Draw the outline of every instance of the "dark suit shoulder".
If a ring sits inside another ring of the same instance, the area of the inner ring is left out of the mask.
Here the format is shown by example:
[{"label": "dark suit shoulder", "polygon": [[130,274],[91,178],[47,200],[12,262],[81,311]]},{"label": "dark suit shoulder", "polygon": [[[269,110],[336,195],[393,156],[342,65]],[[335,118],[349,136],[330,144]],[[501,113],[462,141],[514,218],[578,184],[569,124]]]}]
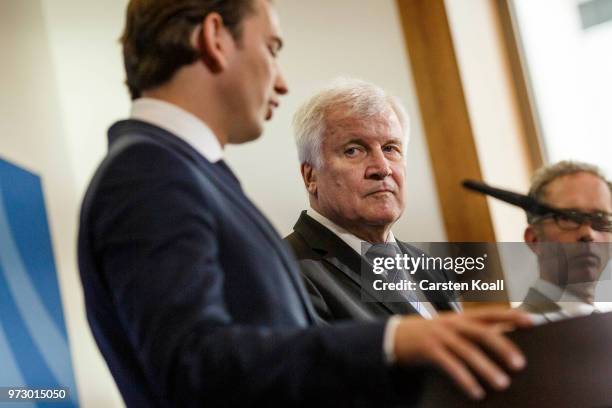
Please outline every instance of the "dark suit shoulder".
[{"label": "dark suit shoulder", "polygon": [[142,134],[131,132],[120,135],[113,139],[109,145],[109,151],[103,163],[103,167],[123,165],[128,166],[132,171],[135,167],[140,170],[145,170],[156,172],[171,170],[171,174],[181,174],[188,166],[189,161],[185,161],[185,153],[171,144],[166,143],[162,140]]},{"label": "dark suit shoulder", "polygon": [[312,248],[308,244],[302,235],[295,231],[285,237],[284,240],[289,246],[292,250],[298,261],[304,259],[314,259],[321,260],[321,255]]},{"label": "dark suit shoulder", "polygon": [[124,194],[132,196],[140,191],[151,193],[154,197],[162,194],[155,189],[181,185],[188,186],[196,185],[197,174],[186,160],[182,158],[180,154],[158,143],[145,140],[134,140],[129,143],[112,144],[107,155],[94,176],[89,188],[88,194],[95,194],[116,199],[118,195]]},{"label": "dark suit shoulder", "polygon": [[136,138],[119,139],[112,143],[107,156],[98,169],[91,182],[84,199],[81,212],[81,226],[87,226],[86,231],[100,238],[95,241],[98,249],[108,241],[113,241],[123,239],[117,234],[111,232],[120,227],[129,229],[123,234],[134,239],[146,233],[141,231],[161,230],[170,231],[170,226],[183,224],[186,218],[211,230],[217,229],[217,209],[223,206],[218,195],[210,181],[200,175],[193,165],[174,149],[150,138]]}]

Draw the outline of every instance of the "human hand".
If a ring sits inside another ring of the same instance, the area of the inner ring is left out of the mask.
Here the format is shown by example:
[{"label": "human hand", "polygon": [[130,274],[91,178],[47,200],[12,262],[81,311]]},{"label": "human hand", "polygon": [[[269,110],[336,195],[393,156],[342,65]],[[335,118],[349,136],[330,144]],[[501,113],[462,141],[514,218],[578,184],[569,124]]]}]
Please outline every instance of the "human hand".
[{"label": "human hand", "polygon": [[475,399],[482,399],[486,394],[474,375],[481,377],[495,389],[502,390],[509,386],[510,378],[502,368],[482,351],[482,347],[489,349],[512,370],[520,370],[526,365],[525,359],[520,351],[503,333],[518,327],[528,327],[532,325],[530,317],[525,312],[498,308],[485,308],[478,310],[468,311],[460,314],[454,313],[442,313],[433,319],[427,320],[417,316],[403,317],[395,333],[394,351],[398,363],[409,365],[423,363],[434,364],[444,371],[470,396]]}]

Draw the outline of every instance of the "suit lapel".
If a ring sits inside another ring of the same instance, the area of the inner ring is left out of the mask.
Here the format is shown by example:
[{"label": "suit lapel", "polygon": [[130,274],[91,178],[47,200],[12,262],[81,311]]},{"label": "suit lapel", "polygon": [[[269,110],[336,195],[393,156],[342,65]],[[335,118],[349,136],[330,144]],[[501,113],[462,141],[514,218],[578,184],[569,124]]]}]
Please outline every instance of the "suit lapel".
[{"label": "suit lapel", "polygon": [[308,298],[300,277],[286,247],[272,226],[261,213],[244,194],[238,182],[218,169],[186,143],[170,133],[149,123],[133,120],[119,122],[120,127],[117,132],[126,136],[134,134],[148,136],[180,152],[199,168],[207,180],[214,184],[216,188],[228,197],[245,212],[249,215],[249,219],[253,221],[276,250],[287,270],[291,281],[299,295],[302,304],[311,323],[314,323],[316,314]]}]

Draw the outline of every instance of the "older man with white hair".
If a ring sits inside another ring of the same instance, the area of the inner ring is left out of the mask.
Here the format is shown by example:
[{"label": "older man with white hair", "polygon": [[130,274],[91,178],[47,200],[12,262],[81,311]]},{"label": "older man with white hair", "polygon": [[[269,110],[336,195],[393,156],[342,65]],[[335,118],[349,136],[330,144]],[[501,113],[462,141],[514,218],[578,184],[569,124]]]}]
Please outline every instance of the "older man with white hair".
[{"label": "older man with white hair", "polygon": [[[295,127],[303,180],[309,196],[310,208],[301,214],[292,234],[285,239],[294,249],[311,298],[320,317],[327,321],[343,319],[386,321],[383,343],[385,360],[395,365],[398,357],[408,355],[413,368],[421,364],[431,364],[444,371],[474,398],[483,398],[484,390],[476,379],[476,375],[498,390],[506,389],[511,381],[506,372],[523,368],[526,362],[517,347],[503,335],[506,325],[500,324],[500,316],[507,316],[510,311],[483,308],[465,313],[437,312],[452,309],[454,304],[445,293],[428,292],[428,296],[435,297],[431,303],[405,298],[395,302],[369,297],[370,291],[364,291],[362,301],[360,269],[364,252],[369,253],[386,243],[385,248],[419,256],[418,250],[395,240],[391,227],[404,211],[405,154],[408,130],[407,115],[399,102],[377,86],[355,79],[341,79],[315,95],[295,114]],[[425,372],[411,374],[405,384],[420,384]],[[484,353],[483,348],[499,355],[505,363],[504,368]],[[515,321],[527,326],[531,324],[526,315],[517,313]],[[445,275],[426,277],[434,281],[447,280]],[[399,314],[412,314],[404,318]]]},{"label": "older man with white hair", "polygon": [[[323,320],[354,319],[364,320],[383,315],[417,313],[426,318],[435,316],[438,310],[455,310],[459,306],[448,296],[419,293],[412,293],[391,299],[368,293],[365,282],[369,279],[361,274],[363,251],[372,245],[386,243],[401,255],[419,256],[420,252],[415,248],[396,240],[391,228],[403,213],[405,206],[406,151],[408,142],[409,126],[408,116],[398,99],[377,86],[360,80],[343,78],[338,80],[305,103],[294,116],[294,126],[303,180],[308,193],[310,208],[302,213],[294,227],[294,232],[286,238],[297,256],[309,293],[318,313]],[[447,281],[448,277],[442,272],[419,271],[414,278],[432,281]]]}]

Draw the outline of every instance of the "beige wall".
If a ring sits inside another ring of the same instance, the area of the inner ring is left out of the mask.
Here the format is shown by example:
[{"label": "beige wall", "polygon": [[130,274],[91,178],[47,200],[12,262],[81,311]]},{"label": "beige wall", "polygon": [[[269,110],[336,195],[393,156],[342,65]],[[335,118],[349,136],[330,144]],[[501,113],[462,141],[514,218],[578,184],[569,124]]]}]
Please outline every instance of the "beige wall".
[{"label": "beige wall", "polygon": [[106,150],[106,130],[110,122],[123,117],[129,108],[129,99],[121,86],[124,78],[119,39],[123,25],[124,11],[127,0],[106,0],[102,1],[84,0],[40,0],[45,18],[47,40],[55,70],[55,86],[58,93],[59,109],[78,193],[82,194],[87,183]]}]

